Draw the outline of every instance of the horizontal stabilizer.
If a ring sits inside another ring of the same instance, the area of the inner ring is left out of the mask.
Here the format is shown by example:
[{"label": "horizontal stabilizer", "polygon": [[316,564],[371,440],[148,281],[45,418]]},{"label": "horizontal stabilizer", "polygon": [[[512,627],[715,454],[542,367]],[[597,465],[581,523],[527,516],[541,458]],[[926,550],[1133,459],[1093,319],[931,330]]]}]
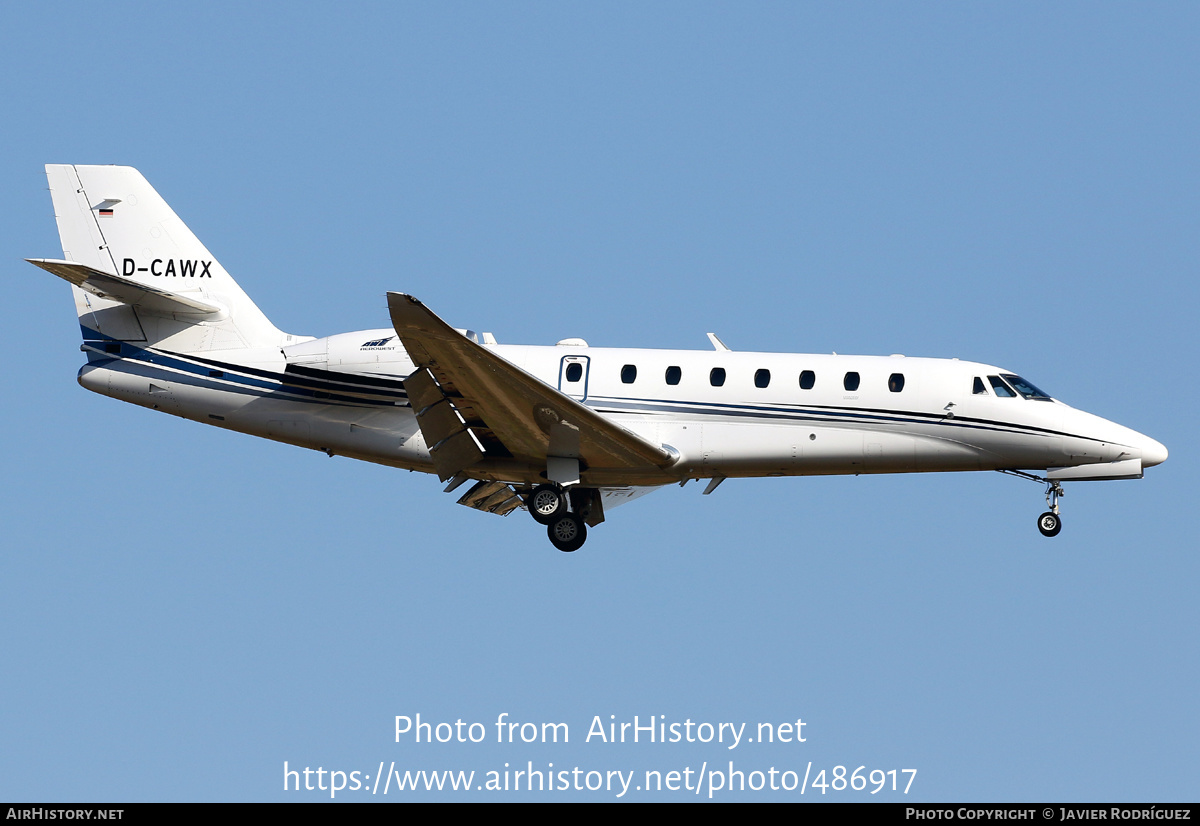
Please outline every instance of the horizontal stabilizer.
[{"label": "horizontal stabilizer", "polygon": [[185,314],[191,316],[216,316],[225,312],[224,308],[211,301],[190,297],[135,282],[131,279],[101,271],[81,263],[49,259],[25,259],[30,263],[55,275],[94,295],[163,315]]}]

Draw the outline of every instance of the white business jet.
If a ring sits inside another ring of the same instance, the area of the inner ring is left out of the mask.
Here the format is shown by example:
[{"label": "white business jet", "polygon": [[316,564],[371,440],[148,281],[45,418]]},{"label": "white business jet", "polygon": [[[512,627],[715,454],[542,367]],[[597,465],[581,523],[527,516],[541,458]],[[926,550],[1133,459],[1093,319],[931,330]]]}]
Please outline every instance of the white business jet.
[{"label": "white business jet", "polygon": [[734,352],[711,333],[712,351],[593,348],[576,338],[550,346],[501,345],[490,334],[452,328],[410,294],[387,294],[392,327],[319,338],[278,331],[143,177],[130,167],[50,165],[46,166],[64,258],[28,260],[71,283],[87,356],[77,381],[91,391],[196,421],[338,455],[437,475],[451,491],[473,482],[459,503],[502,516],[522,507],[541,524],[558,550],[576,551],[610,508],[667,484],[708,479],[705,495],[731,477],[996,470],[1045,483],[1048,510],[1037,519],[1041,533],[1054,537],[1061,529],[1058,501],[1064,481],[1135,479],[1168,457],[1164,445],[1133,430],[1063,404],[1009,369],[951,359]]}]

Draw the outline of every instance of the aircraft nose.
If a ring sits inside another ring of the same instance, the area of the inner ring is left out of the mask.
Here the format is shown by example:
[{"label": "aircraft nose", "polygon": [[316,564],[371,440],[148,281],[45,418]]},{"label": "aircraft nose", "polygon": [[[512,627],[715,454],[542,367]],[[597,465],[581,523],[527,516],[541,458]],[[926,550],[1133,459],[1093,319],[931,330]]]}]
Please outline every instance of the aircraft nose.
[{"label": "aircraft nose", "polygon": [[1168,457],[1168,452],[1165,446],[1159,442],[1148,437],[1143,437],[1144,440],[1140,447],[1143,468],[1157,465],[1163,463]]}]

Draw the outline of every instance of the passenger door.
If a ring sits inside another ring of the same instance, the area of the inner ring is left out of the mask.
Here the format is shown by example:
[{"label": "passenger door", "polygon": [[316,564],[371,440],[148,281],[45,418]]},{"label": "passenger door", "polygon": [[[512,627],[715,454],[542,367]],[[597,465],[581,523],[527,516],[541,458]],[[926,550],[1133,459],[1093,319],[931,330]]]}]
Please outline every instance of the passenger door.
[{"label": "passenger door", "polygon": [[558,389],[564,394],[581,401],[586,400],[587,394],[590,359],[586,356],[566,356],[561,359]]}]

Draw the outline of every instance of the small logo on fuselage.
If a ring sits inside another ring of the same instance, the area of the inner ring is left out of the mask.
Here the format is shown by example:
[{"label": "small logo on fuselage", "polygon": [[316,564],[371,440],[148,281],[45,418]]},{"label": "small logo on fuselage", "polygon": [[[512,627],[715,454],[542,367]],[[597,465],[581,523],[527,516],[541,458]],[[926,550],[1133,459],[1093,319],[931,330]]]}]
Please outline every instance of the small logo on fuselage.
[{"label": "small logo on fuselage", "polygon": [[210,269],[213,261],[203,261],[192,259],[153,259],[148,266],[137,266],[135,259],[125,258],[123,262],[123,275],[128,277],[138,273],[149,272],[152,276],[163,277],[186,277],[213,278]]}]

